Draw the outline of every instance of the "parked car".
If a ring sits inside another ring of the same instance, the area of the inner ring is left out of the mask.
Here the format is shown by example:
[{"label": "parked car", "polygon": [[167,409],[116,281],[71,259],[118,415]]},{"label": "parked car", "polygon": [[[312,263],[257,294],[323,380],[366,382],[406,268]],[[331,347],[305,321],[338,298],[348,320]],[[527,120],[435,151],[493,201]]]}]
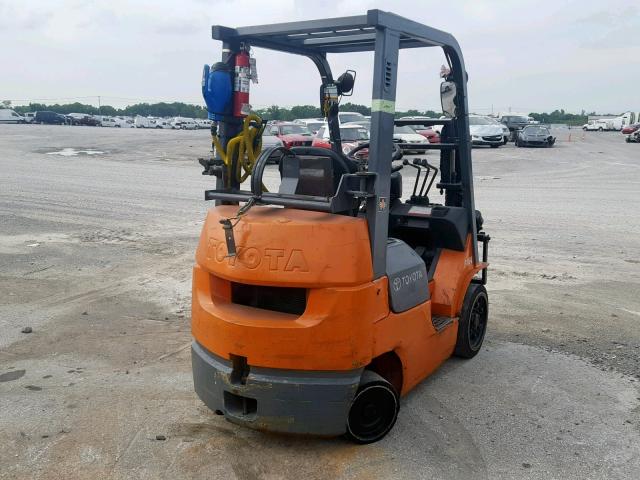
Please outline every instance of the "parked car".
[{"label": "parked car", "polygon": [[152,128],[151,119],[144,117],[140,115],[137,115],[134,120],[134,124],[135,128]]},{"label": "parked car", "polygon": [[[281,147],[285,144],[276,136],[265,134],[263,134],[262,139],[262,150],[266,150],[267,148],[276,147]],[[278,164],[282,154],[282,152],[276,152],[270,156],[267,163],[273,163]]]},{"label": "parked car", "polygon": [[556,139],[550,132],[549,128],[543,125],[529,125],[518,131],[515,143],[517,147],[527,147],[531,146],[550,147],[554,145]]},{"label": "parked car", "polygon": [[120,126],[114,117],[110,117],[104,116],[102,119],[101,126],[104,127],[111,127],[115,128]]},{"label": "parked car", "polygon": [[497,148],[504,144],[504,135],[503,128],[492,120],[483,116],[473,115],[469,115],[469,128],[473,145],[488,145],[492,148]]},{"label": "parked car", "polygon": [[106,116],[102,118],[101,126],[105,127],[122,128],[131,128],[134,126],[132,122],[119,117],[106,117]]},{"label": "parked car", "polygon": [[[73,125],[96,126],[102,126],[103,124],[101,120],[93,116],[88,114],[78,113],[71,113],[66,116],[68,120],[67,123]],[[103,119],[109,117],[103,117]]]},{"label": "parked car", "polygon": [[621,132],[624,134],[631,134],[640,129],[640,123],[636,123],[634,124],[628,125],[622,128]]},{"label": "parked car", "polygon": [[9,123],[14,124],[23,123],[27,123],[24,117],[13,110],[9,109],[0,109],[0,123],[6,124]]},{"label": "parked car", "polygon": [[634,132],[626,136],[625,141],[628,143],[640,143],[640,129],[639,129]]},{"label": "parked car", "polygon": [[508,142],[511,135],[510,132],[509,128],[504,124],[497,120],[496,118],[487,116],[486,118],[493,123],[500,126],[503,132],[503,143],[506,145]]},{"label": "parked car", "polygon": [[415,132],[421,135],[427,139],[430,144],[440,143],[440,135],[434,130],[430,127],[426,127],[421,125],[409,125]]},{"label": "parked car", "polygon": [[342,124],[347,123],[351,123],[364,121],[367,119],[361,113],[357,112],[339,112],[338,115],[339,123]]},{"label": "parked car", "polygon": [[[395,142],[399,143],[403,151],[407,153],[411,151],[418,152],[426,152],[426,145],[430,143],[425,137],[419,134],[409,126],[394,126],[393,138]],[[414,147],[408,148],[403,147],[402,144],[409,144],[407,143],[416,144],[424,144],[425,148]]]},{"label": "parked car", "polygon": [[593,120],[588,122],[588,123],[583,125],[582,129],[585,131],[598,131],[603,132],[601,131],[609,130],[609,126],[606,121],[602,120]]},{"label": "parked car", "polygon": [[[345,155],[349,154],[352,150],[363,143],[367,143],[369,140],[369,131],[363,126],[356,124],[340,125],[340,134],[342,146],[342,150]],[[312,146],[317,147],[330,149],[331,145],[330,141],[329,130],[325,123],[318,131],[317,135],[313,138]]]},{"label": "parked car", "polygon": [[525,116],[521,115],[504,115],[499,117],[499,121],[507,126],[509,130],[510,134],[510,140],[515,142],[516,136],[516,132],[524,127],[529,124],[529,118]]},{"label": "parked car", "polygon": [[169,120],[165,119],[155,119],[153,123],[153,128],[158,129],[171,129],[174,127],[173,126]]},{"label": "parked car", "polygon": [[293,146],[311,146],[313,139],[311,133],[305,126],[291,122],[280,122],[278,123],[274,123],[269,126],[267,130],[270,135],[277,136],[283,142],[285,147],[290,148]]},{"label": "parked car", "polygon": [[[407,125],[411,128],[417,133],[428,139],[427,140],[431,143],[440,143],[440,137],[439,133],[435,131],[432,127],[418,124],[414,124],[412,125]],[[425,117],[413,117],[415,118],[408,117],[404,117],[400,120],[409,119],[416,119],[427,118]]]},{"label": "parked car", "polygon": [[185,119],[182,119],[180,128],[184,130],[194,130],[198,128],[197,124],[194,119],[187,118],[183,118]]},{"label": "parked car", "polygon": [[198,129],[208,129],[211,127],[212,121],[208,119],[195,119],[196,124]]},{"label": "parked car", "polygon": [[56,124],[61,125],[67,123],[67,120],[65,116],[51,111],[39,111],[35,113],[33,123],[44,124]]},{"label": "parked car", "polygon": [[325,123],[324,119],[310,118],[312,119],[297,119],[292,122],[294,122],[305,126],[314,136]]},{"label": "parked car", "polygon": [[28,112],[24,114],[24,117],[25,123],[32,123],[34,119],[35,115],[35,112]]},{"label": "parked car", "polygon": [[355,125],[363,127],[369,132],[370,132],[371,128],[371,120],[364,117],[361,121],[353,122],[347,122],[340,125]]}]

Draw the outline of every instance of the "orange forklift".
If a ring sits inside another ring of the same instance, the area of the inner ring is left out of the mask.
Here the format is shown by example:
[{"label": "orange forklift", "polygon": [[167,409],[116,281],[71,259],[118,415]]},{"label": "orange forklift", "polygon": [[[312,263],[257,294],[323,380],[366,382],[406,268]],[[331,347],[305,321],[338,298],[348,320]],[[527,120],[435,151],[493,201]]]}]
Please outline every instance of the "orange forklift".
[{"label": "orange forklift", "polygon": [[[358,443],[372,443],[382,438],[395,426],[401,399],[452,355],[467,358],[475,357],[482,345],[488,320],[488,296],[485,288],[489,236],[482,231],[482,216],[475,210],[465,68],[460,47],[452,35],[381,10],[369,10],[366,15],[236,28],[213,26],[212,37],[222,42],[222,61],[204,69],[202,88],[212,125],[214,156],[200,160],[207,174],[215,176],[215,189],[206,191],[204,199],[216,202],[207,215],[198,246],[193,274],[192,323],[192,360],[195,391],[207,406],[232,422],[260,430],[329,436],[344,435]],[[248,85],[257,79],[253,47],[290,53],[309,58],[320,72],[320,105],[330,132],[331,150],[306,146],[260,148],[265,121],[251,113]],[[444,115],[442,119],[394,120],[399,48],[441,47],[448,64],[442,68],[441,98]],[[370,140],[345,155],[342,150],[338,114],[342,97],[352,94],[356,73],[350,70],[334,79],[326,54],[374,51]],[[438,167],[424,159],[403,160],[401,150],[412,150],[412,145],[393,143],[394,124],[442,125],[441,143],[426,146],[439,152]],[[277,156],[281,181],[278,191],[268,192],[262,182],[266,167]],[[402,170],[416,174],[411,196],[403,201]],[[439,204],[428,198],[434,185],[439,194]],[[366,148],[369,155],[356,155]]]}]

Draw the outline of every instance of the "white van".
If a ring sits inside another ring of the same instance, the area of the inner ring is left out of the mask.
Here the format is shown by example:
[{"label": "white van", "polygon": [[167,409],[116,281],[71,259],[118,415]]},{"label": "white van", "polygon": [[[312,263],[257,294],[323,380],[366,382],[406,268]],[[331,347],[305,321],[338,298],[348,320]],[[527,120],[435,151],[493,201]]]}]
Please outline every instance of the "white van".
[{"label": "white van", "polygon": [[134,122],[135,128],[152,128],[152,126],[149,118],[138,115],[135,118]]},{"label": "white van", "polygon": [[198,128],[198,126],[195,120],[190,118],[186,118],[182,120],[182,123],[181,128],[185,130],[194,130]]},{"label": "white van", "polygon": [[212,121],[207,119],[195,119],[196,124],[198,129],[207,129],[211,127]]},{"label": "white van", "polygon": [[25,118],[14,111],[10,109],[0,109],[0,123],[10,123],[14,124],[21,123],[26,123]]},{"label": "white van", "polygon": [[168,119],[156,119],[155,122],[155,128],[158,129],[172,129],[173,127]]},{"label": "white van", "polygon": [[175,117],[171,122],[172,128],[177,129],[191,130],[197,128],[197,125],[194,119],[187,118],[183,117]]},{"label": "white van", "polygon": [[103,116],[102,121],[102,127],[125,128],[132,128],[134,124],[128,123],[125,119],[118,117],[109,117]]}]

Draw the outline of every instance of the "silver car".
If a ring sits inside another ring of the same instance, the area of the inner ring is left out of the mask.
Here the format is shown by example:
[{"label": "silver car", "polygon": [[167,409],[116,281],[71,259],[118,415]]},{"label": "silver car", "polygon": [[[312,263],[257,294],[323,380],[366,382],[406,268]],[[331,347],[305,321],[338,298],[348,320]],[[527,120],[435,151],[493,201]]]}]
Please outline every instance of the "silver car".
[{"label": "silver car", "polygon": [[496,148],[504,144],[504,133],[502,127],[486,117],[473,115],[469,115],[469,120],[471,139],[473,145],[488,145],[492,148]]}]

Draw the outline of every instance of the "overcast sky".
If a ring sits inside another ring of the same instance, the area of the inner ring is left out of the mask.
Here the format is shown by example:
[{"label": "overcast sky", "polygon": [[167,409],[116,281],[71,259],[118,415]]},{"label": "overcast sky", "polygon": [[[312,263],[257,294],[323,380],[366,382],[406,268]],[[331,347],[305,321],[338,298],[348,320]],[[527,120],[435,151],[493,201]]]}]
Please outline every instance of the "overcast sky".
[{"label": "overcast sky", "polygon": [[[615,2],[601,0],[467,1],[283,0],[254,1],[238,0],[177,0],[89,2],[85,0],[36,1],[0,0],[0,100],[12,99],[16,104],[35,99],[47,103],[79,101],[96,104],[100,94],[103,103],[121,106],[142,101],[182,101],[201,104],[200,81],[202,65],[220,60],[220,44],[210,38],[210,25],[238,26],[361,14],[372,8],[387,10],[452,33],[461,44],[469,76],[469,101],[471,110],[481,113],[511,109],[518,112],[547,111],[560,108],[577,113],[581,110],[616,113],[640,109],[640,0],[619,0]],[[261,84],[252,87],[251,102],[254,106],[316,104],[319,80],[316,69],[306,58],[255,49]],[[434,48],[403,51],[400,57],[397,109],[439,109],[438,74],[444,56]],[[373,54],[330,55],[334,75],[349,67],[358,71],[353,102],[370,104]]]}]

